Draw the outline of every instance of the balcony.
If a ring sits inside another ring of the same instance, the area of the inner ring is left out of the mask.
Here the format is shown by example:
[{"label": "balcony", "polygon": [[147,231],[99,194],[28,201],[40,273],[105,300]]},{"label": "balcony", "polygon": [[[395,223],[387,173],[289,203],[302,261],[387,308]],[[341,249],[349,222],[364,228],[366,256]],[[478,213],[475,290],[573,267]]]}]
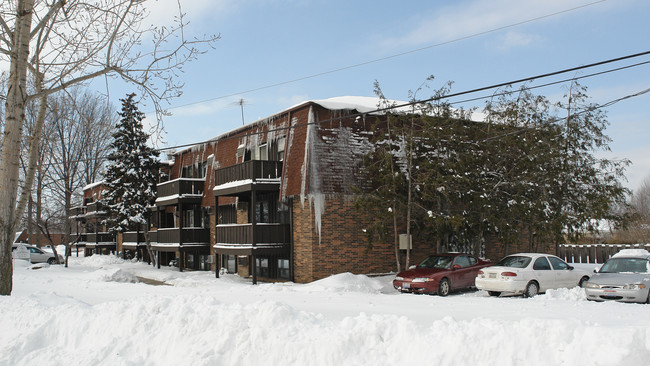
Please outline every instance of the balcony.
[{"label": "balcony", "polygon": [[197,203],[201,201],[203,195],[205,182],[205,178],[180,178],[174,180],[168,181],[157,185],[157,195],[156,206],[162,206],[176,204],[182,200],[184,202],[192,202]]},{"label": "balcony", "polygon": [[70,212],[70,218],[73,219],[81,220],[84,216],[86,213],[86,206],[84,206],[78,205],[80,206],[71,207]]},{"label": "balcony", "polygon": [[89,203],[86,206],[86,216],[89,217],[96,216],[100,216],[104,214],[105,212],[100,209],[100,205],[98,201],[93,202]]},{"label": "balcony", "polygon": [[123,235],[123,243],[138,243],[143,244],[146,242],[144,232],[140,231],[140,232],[131,231],[133,232],[124,232]]},{"label": "balcony", "polygon": [[289,225],[276,223],[264,223],[255,225],[249,224],[236,225],[236,224],[217,225],[216,230],[216,242],[219,244],[253,244],[253,235],[257,244],[285,244],[290,242],[290,232]]},{"label": "balcony", "polygon": [[[215,170],[215,187],[213,193],[216,196],[225,196],[253,190],[278,190],[282,173],[282,161],[272,161],[252,160],[246,162],[228,167]],[[231,184],[238,181],[241,184]]]},{"label": "balcony", "polygon": [[102,233],[88,233],[86,234],[87,242],[90,243],[114,243],[115,241],[113,234],[112,234],[104,232]]},{"label": "balcony", "polygon": [[[187,228],[158,228],[154,235],[150,239],[153,243],[154,239],[158,244],[210,244],[210,230],[205,228],[197,227],[189,227]],[[150,232],[151,236],[154,232]]]},{"label": "balcony", "polygon": [[69,239],[71,244],[78,245],[85,245],[85,244],[87,241],[87,235],[85,234],[71,234]]}]

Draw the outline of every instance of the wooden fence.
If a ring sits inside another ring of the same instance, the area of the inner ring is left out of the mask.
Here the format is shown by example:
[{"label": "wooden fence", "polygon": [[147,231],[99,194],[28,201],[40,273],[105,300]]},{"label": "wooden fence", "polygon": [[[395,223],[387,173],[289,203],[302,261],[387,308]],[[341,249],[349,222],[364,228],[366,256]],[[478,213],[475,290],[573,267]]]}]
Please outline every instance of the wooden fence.
[{"label": "wooden fence", "polygon": [[603,263],[615,254],[624,249],[644,249],[650,251],[650,244],[560,244],[558,247],[558,256],[569,263]]}]

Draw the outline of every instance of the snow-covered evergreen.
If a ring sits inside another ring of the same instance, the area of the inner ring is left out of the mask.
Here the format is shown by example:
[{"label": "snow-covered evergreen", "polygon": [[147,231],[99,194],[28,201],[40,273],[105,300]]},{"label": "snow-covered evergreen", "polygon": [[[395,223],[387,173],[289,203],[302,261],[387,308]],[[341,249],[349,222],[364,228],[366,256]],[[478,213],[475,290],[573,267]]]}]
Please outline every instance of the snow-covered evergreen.
[{"label": "snow-covered evergreen", "polygon": [[142,122],[144,114],[140,112],[134,100],[135,94],[129,94],[126,99],[121,99],[122,103],[121,117],[112,136],[111,152],[108,158],[109,164],[105,178],[105,189],[102,201],[104,208],[108,215],[105,221],[110,231],[119,232],[134,230],[147,223],[147,206],[152,205],[156,198],[155,187],[157,180],[158,162],[158,152],[146,144],[149,136],[144,130]]}]

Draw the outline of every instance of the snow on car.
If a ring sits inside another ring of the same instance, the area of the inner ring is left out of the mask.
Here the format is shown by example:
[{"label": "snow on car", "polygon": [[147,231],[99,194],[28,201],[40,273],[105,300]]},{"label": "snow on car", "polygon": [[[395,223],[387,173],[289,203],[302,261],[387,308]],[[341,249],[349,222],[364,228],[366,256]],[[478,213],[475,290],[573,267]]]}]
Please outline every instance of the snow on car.
[{"label": "snow on car", "polygon": [[613,300],[623,302],[650,303],[650,252],[645,250],[633,249],[623,249],[605,262],[601,268],[595,273],[587,283],[585,287],[586,296],[588,300],[597,301]]},{"label": "snow on car", "polygon": [[589,272],[574,268],[556,256],[537,253],[520,253],[505,257],[494,266],[485,268],[479,271],[475,280],[476,288],[487,291],[492,296],[523,294],[526,297],[531,297],[550,289],[567,288],[584,285],[589,278]]}]

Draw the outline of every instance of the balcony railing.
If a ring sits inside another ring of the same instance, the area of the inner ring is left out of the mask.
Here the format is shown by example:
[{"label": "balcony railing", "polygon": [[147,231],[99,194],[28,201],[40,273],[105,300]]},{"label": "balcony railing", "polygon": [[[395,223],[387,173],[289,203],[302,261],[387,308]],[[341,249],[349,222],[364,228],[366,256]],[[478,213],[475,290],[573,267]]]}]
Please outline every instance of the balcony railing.
[{"label": "balcony railing", "polygon": [[116,242],[113,234],[107,233],[88,233],[86,234],[87,240],[87,242],[92,243],[112,242]]},{"label": "balcony railing", "polygon": [[255,232],[256,244],[279,243],[290,243],[290,229],[288,224],[265,224],[257,224],[254,228],[252,224],[232,225],[218,225],[216,228],[216,242],[223,244],[253,244],[253,232]]},{"label": "balcony railing", "polygon": [[71,234],[70,237],[70,243],[86,243],[87,239],[87,235],[85,234]]},{"label": "balcony railing", "polygon": [[270,179],[281,177],[282,171],[282,161],[272,161],[252,160],[246,162],[215,170],[215,186],[231,182],[245,180]]},{"label": "balcony railing", "polygon": [[134,232],[124,232],[123,235],[123,242],[128,243],[145,243],[145,239],[144,232],[140,231],[141,232],[137,232],[133,231]]},{"label": "balcony railing", "polygon": [[70,217],[75,217],[83,216],[86,212],[86,206],[74,206],[76,207],[71,207],[70,212]]},{"label": "balcony railing", "polygon": [[157,185],[157,197],[165,197],[177,195],[181,196],[184,195],[203,195],[205,180],[202,178],[180,178],[174,180],[168,181]]},{"label": "balcony railing", "polygon": [[92,214],[97,213],[102,211],[99,208],[99,204],[96,200],[95,202],[88,203],[86,206],[86,213],[88,214]]},{"label": "balcony railing", "polygon": [[183,244],[195,244],[200,243],[205,244],[209,244],[210,230],[203,228],[185,228],[181,229],[177,228],[158,228],[156,235],[156,239],[157,243],[168,243],[177,244],[181,243],[181,239]]}]

